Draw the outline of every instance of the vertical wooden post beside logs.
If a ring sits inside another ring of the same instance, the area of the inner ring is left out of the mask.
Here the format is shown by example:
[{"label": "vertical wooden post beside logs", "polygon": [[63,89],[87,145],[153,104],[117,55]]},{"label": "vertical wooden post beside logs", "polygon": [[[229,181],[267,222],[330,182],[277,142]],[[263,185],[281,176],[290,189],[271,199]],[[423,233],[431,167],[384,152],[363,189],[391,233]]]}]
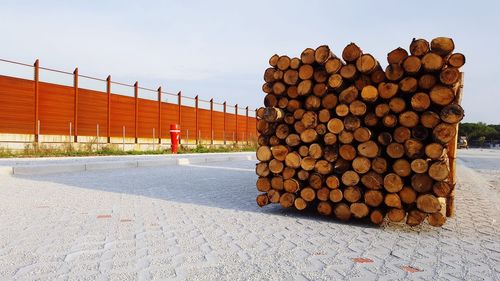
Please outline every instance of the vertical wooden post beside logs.
[{"label": "vertical wooden post beside logs", "polygon": [[[448,179],[449,183],[451,186],[451,191],[446,200],[446,217],[453,217],[455,213],[455,203],[454,205],[456,183],[457,183],[456,169],[456,165],[457,147],[459,135],[459,122],[456,125],[456,133],[454,138],[448,144],[448,151],[449,167],[450,171]],[[463,83],[464,75],[463,71],[460,75],[460,79],[458,88],[456,92],[455,97],[454,103],[460,105],[462,100],[463,92]]]}]

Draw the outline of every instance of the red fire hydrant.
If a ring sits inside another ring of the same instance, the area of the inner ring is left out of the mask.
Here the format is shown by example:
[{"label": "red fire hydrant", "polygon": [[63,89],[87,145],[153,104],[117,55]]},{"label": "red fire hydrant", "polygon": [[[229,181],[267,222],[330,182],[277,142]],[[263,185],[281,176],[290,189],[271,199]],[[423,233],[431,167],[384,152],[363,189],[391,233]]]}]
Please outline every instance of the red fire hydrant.
[{"label": "red fire hydrant", "polygon": [[171,146],[171,150],[173,154],[177,154],[179,142],[180,130],[180,126],[177,124],[171,124],[170,127],[170,132]]}]

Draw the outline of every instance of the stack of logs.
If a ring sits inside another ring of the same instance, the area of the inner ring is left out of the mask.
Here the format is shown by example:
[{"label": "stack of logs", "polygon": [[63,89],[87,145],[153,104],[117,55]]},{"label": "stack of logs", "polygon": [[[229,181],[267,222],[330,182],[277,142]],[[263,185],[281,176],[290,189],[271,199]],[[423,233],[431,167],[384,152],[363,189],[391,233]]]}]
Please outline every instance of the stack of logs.
[{"label": "stack of logs", "polygon": [[405,222],[411,226],[419,225],[427,218],[429,225],[442,226],[448,216],[452,216],[455,181],[455,159],[458,124],[465,115],[461,105],[462,74],[459,69],[465,62],[464,54],[454,53],[454,42],[451,38],[439,37],[429,42],[424,39],[413,39],[408,52],[402,48],[395,49],[387,55],[388,66],[384,69],[372,55],[365,53],[353,42],[343,48],[342,59],[334,55],[326,44],[315,49],[306,48],[299,58],[275,55],[269,59],[270,68],[265,69],[263,90],[266,94],[263,107],[257,110],[257,128],[259,133],[256,172],[259,177],[255,186],[261,193],[256,200],[259,207],[278,202],[284,208],[294,207],[299,210],[314,209],[321,214],[344,220],[352,218],[368,220],[379,225],[386,219],[393,222]]}]

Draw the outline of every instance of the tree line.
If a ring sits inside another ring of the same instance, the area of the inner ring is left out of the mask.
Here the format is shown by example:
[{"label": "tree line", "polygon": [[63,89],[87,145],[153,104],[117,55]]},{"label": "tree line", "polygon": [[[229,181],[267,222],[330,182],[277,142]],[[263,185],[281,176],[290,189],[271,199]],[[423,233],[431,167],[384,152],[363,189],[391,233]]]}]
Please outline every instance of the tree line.
[{"label": "tree line", "polygon": [[469,142],[477,142],[481,146],[487,140],[500,140],[500,124],[495,125],[491,124],[487,124],[482,122],[476,123],[460,123],[459,128],[459,136],[465,136]]}]

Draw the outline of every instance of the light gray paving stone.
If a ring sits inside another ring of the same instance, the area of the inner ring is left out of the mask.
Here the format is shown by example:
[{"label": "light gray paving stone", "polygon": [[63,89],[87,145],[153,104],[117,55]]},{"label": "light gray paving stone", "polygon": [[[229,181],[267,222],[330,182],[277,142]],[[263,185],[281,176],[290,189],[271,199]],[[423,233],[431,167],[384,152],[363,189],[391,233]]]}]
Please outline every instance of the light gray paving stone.
[{"label": "light gray paving stone", "polygon": [[[133,169],[124,169],[23,176],[0,175],[0,280],[149,280],[467,280],[499,280],[500,242],[498,223],[497,197],[492,194],[490,189],[480,187],[486,184],[476,172],[463,166],[458,167],[459,183],[456,195],[457,216],[449,219],[444,228],[434,228],[427,225],[411,228],[405,225],[385,224],[379,228],[361,224],[343,223],[313,214],[282,209],[278,206],[256,207],[254,161],[242,160],[227,162],[201,163]],[[355,258],[364,258],[370,262],[358,263]],[[413,268],[415,272],[407,272],[406,267]]]}]

